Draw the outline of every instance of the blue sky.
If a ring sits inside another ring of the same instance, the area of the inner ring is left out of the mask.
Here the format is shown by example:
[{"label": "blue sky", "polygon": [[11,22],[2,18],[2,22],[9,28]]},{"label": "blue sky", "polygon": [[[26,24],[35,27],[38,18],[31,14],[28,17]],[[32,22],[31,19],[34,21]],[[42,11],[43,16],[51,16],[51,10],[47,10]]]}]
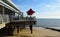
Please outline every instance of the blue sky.
[{"label": "blue sky", "polygon": [[24,13],[24,16],[27,16],[26,12],[31,8],[36,12],[33,16],[36,16],[38,18],[60,18],[60,0],[12,0],[17,6],[21,11],[22,12]]}]

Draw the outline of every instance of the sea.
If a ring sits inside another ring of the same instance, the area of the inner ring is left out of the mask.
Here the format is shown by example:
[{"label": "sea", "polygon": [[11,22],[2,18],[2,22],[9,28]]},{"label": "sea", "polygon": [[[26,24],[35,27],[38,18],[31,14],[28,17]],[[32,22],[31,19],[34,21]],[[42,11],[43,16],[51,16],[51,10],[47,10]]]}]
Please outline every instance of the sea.
[{"label": "sea", "polygon": [[47,27],[56,29],[60,29],[60,19],[56,19],[48,18],[37,18],[36,21],[37,19],[36,25],[33,26],[36,27]]}]

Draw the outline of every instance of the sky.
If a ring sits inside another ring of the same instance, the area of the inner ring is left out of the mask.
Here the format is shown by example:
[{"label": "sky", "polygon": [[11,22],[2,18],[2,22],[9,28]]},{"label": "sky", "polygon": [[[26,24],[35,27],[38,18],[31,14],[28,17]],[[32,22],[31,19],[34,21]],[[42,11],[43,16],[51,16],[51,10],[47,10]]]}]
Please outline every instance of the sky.
[{"label": "sky", "polygon": [[37,17],[35,18],[60,18],[60,0],[12,0],[13,3],[17,5],[16,6],[21,10],[22,13],[23,11],[24,16],[27,16],[27,13],[26,12],[31,8],[33,8],[31,9],[35,11],[36,12],[32,15],[35,16]]}]

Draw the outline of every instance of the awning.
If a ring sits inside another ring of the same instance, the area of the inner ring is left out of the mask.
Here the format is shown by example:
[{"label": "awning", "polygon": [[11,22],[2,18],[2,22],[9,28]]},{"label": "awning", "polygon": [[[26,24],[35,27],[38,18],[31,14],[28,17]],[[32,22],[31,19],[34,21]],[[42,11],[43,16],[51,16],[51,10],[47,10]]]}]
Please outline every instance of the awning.
[{"label": "awning", "polygon": [[15,12],[19,12],[7,4],[0,0],[0,5],[1,5]]}]

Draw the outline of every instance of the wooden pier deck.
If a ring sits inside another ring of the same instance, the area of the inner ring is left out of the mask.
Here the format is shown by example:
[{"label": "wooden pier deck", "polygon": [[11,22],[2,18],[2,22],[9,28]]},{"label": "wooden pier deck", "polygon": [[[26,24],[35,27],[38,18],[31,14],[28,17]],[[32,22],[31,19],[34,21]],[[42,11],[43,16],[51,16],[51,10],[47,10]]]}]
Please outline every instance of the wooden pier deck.
[{"label": "wooden pier deck", "polygon": [[15,29],[13,34],[15,35],[11,36],[3,36],[6,37],[60,37],[60,32],[55,31],[43,28],[33,28],[33,34],[30,34],[30,32],[29,28],[25,28],[27,29],[24,29],[17,34],[16,30],[18,29]]},{"label": "wooden pier deck", "polygon": [[[16,20],[12,21],[6,24],[6,27],[12,26],[11,27],[17,28],[17,33],[19,33],[19,29],[21,28],[23,28],[21,29],[25,28],[26,25],[30,25],[29,26],[31,33],[33,33],[33,27],[32,29],[33,26],[32,25],[36,24],[36,21],[34,20]],[[20,27],[20,28],[19,28],[19,27]]]}]

